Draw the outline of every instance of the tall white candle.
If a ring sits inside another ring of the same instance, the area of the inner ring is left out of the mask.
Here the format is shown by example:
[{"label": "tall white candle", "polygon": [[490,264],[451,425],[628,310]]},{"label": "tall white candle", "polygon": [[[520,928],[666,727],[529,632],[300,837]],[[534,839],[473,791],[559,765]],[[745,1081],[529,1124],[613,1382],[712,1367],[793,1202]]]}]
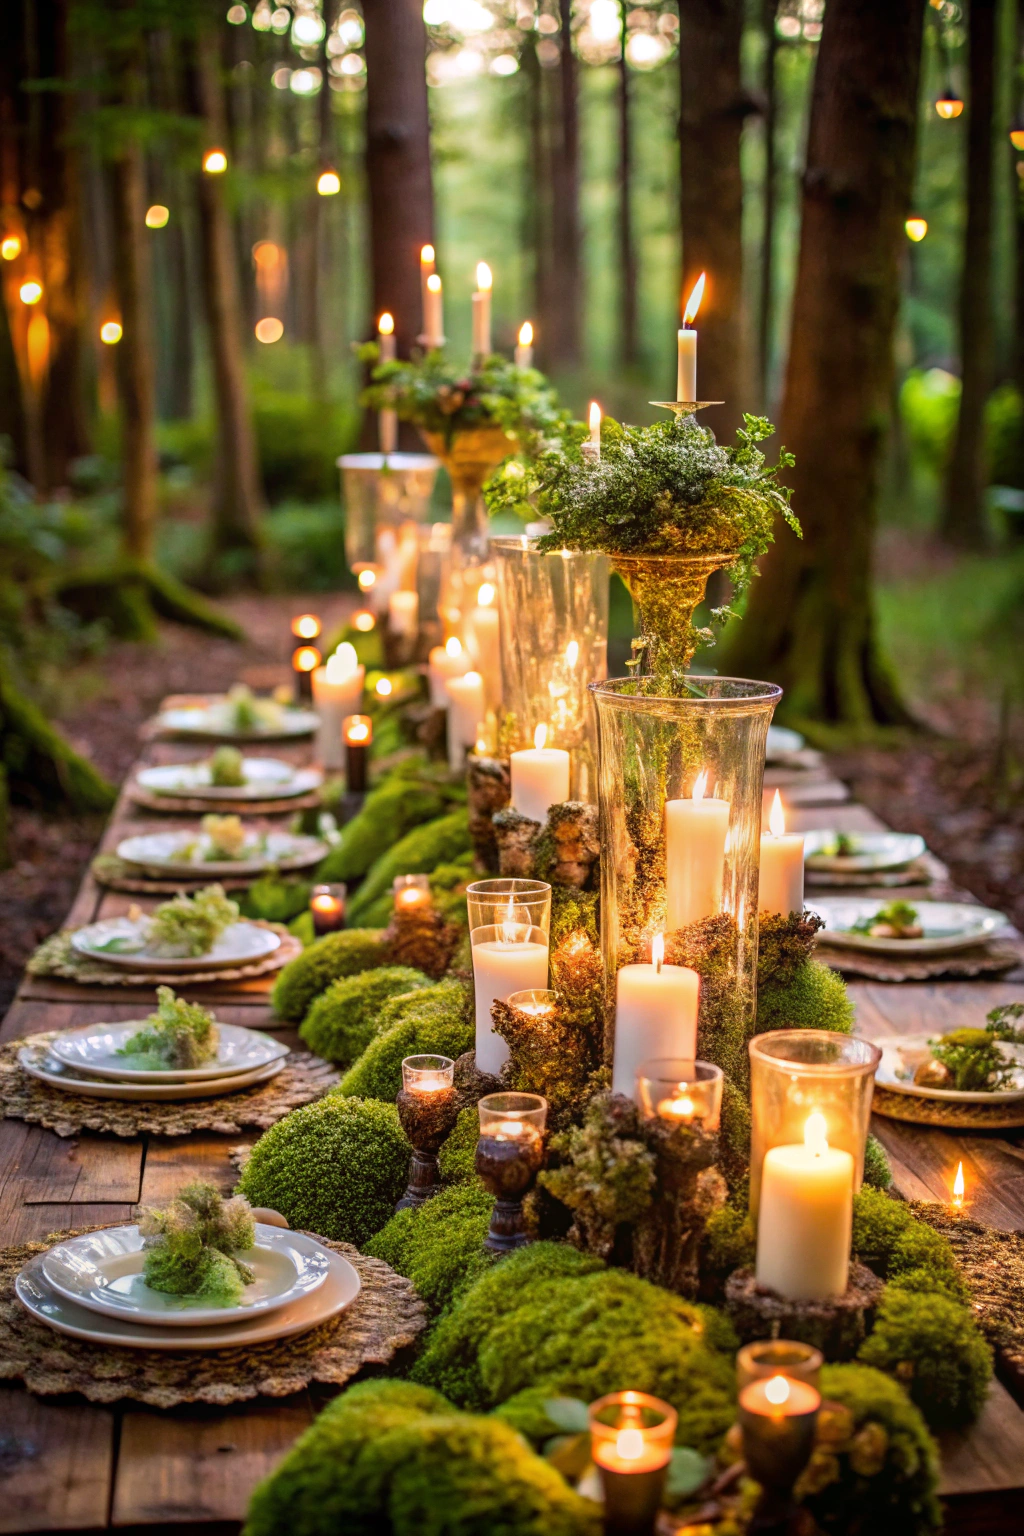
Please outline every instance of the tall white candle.
[{"label": "tall white candle", "polygon": [[[396,357],[396,341],[393,315],[385,311],[380,316],[378,326],[379,359],[381,363],[394,361]],[[397,415],[393,410],[385,409],[378,414],[378,436],[380,453],[387,455],[393,453],[397,445]]]},{"label": "tall white candle", "polygon": [[424,329],[422,339],[424,346],[430,349],[441,348],[445,342],[443,322],[443,300],[442,281],[438,273],[431,273],[426,280],[424,300]]},{"label": "tall white candle", "polygon": [[695,402],[697,398],[696,369],[697,347],[697,332],[692,326],[703,296],[706,278],[705,274],[701,273],[689,295],[684,308],[682,328],[678,332],[677,391],[677,402]]},{"label": "tall white candle", "polygon": [[855,1161],[849,1152],[827,1146],[825,1117],[816,1111],[807,1117],[804,1144],[779,1145],[768,1150],[763,1162],[758,1221],[756,1272],[757,1284],[791,1300],[817,1300],[844,1294],[847,1287],[852,1225]]},{"label": "tall white candle", "polygon": [[448,733],[449,765],[454,773],[464,770],[466,749],[475,746],[480,722],[484,720],[485,710],[483,680],[479,673],[470,670],[464,676],[446,678],[445,686],[448,702]]},{"label": "tall white candle", "polygon": [[485,700],[487,707],[497,710],[501,702],[501,656],[499,611],[495,603],[496,589],[492,583],[484,582],[478,587],[476,604],[470,609],[465,621],[465,640],[476,670],[484,679]]},{"label": "tall white candle", "polygon": [[430,276],[434,275],[436,270],[435,257],[435,250],[433,244],[426,244],[421,248],[420,257],[421,303],[422,333],[424,338],[428,333],[428,292],[427,283]]},{"label": "tall white candle", "polygon": [[325,665],[314,670],[312,676],[313,703],[320,720],[317,738],[317,753],[325,768],[335,769],[343,766],[342,725],[343,718],[360,712],[366,668],[359,664],[355,647],[344,641],[327,660]]},{"label": "tall white candle", "polygon": [[690,799],[674,799],[666,802],[666,925],[669,932],[718,913],[722,906],[725,846],[730,814],[730,803],[722,799],[706,798],[707,773],[703,772],[696,779]]},{"label": "tall white candle", "polygon": [[695,1059],[700,980],[698,973],[690,968],[663,964],[664,940],[662,935],[656,935],[652,945],[653,963],[627,965],[618,970],[617,984],[612,1091],[635,1099],[637,1070],[644,1061],[658,1058]]},{"label": "tall white candle", "polygon": [[496,1075],[509,1056],[507,1042],[493,1030],[491,1008],[495,1000],[505,1001],[514,992],[527,989],[544,990],[548,981],[548,943],[541,930],[523,923],[505,922],[475,931],[471,936],[475,997],[476,1064],[479,1070]]},{"label": "tall white candle", "polygon": [[532,367],[533,361],[533,345],[534,335],[532,323],[526,320],[520,328],[518,335],[518,343],[514,351],[514,360],[515,366],[523,369]]},{"label": "tall white candle", "polygon": [[602,412],[599,403],[595,401],[590,403],[589,414],[589,439],[581,444],[581,452],[585,461],[596,464],[600,461]]},{"label": "tall white candle", "polygon": [[443,644],[430,649],[428,660],[428,673],[431,705],[436,709],[446,708],[449,702],[445,687],[445,680],[451,677],[461,677],[471,670],[472,662],[458,637],[452,636]]},{"label": "tall white candle", "polygon": [[540,823],[545,823],[551,806],[561,804],[569,799],[570,781],[570,754],[565,750],[545,747],[547,727],[542,724],[537,726],[534,735],[534,748],[513,751],[510,756],[511,774],[511,807],[518,813]]},{"label": "tall white candle", "polygon": [[491,304],[492,274],[488,265],[481,261],[476,268],[477,291],[472,295],[472,352],[475,358],[487,357],[491,351]]},{"label": "tall white candle", "polygon": [[786,915],[793,911],[802,912],[804,902],[804,837],[798,834],[785,834],[785,819],[779,791],[776,790],[769,818],[769,831],[761,835],[758,912],[777,912]]},{"label": "tall white candle", "polygon": [[388,599],[389,627],[394,635],[409,638],[415,638],[418,628],[418,614],[419,600],[416,591],[400,590],[390,594]]}]

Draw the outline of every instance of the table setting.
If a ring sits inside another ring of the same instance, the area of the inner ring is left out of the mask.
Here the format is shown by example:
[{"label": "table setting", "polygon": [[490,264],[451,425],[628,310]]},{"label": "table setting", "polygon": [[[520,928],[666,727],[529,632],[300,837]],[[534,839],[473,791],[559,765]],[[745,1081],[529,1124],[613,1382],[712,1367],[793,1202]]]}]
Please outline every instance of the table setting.
[{"label": "table setting", "polygon": [[248,743],[263,740],[302,740],[314,734],[321,722],[313,709],[294,705],[291,688],[285,685],[266,697],[258,697],[246,684],[238,683],[223,695],[179,696],[165,701],[150,727],[151,734],[161,738],[185,740],[211,740],[240,743]]},{"label": "table setting", "polygon": [[245,755],[233,746],[221,746],[206,760],[154,765],[140,769],[127,788],[131,800],[144,809],[178,813],[203,814],[215,808],[223,812],[271,813],[308,808],[317,804],[317,793],[323,781],[323,773],[315,768],[301,767],[277,758]]},{"label": "table setting", "polygon": [[313,868],[325,857],[330,844],[324,839],[241,818],[235,814],[207,813],[199,825],[173,830],[155,828],[121,839],[111,853],[96,854],[90,869],[100,885],[132,895],[172,895],[182,891],[193,893],[214,878],[228,891],[244,890],[259,876],[275,872],[284,874]]}]

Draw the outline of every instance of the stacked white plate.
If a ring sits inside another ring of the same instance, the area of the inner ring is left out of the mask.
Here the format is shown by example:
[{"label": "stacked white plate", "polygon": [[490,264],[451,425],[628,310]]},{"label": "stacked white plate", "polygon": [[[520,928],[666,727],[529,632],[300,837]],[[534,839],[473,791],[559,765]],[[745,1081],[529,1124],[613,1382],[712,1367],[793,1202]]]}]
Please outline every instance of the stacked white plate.
[{"label": "stacked white plate", "polygon": [[304,1234],[257,1222],[255,1247],[237,1255],[256,1275],[236,1306],[213,1307],[203,1299],[168,1295],[150,1288],[144,1281],[145,1243],[136,1225],[120,1226],[73,1238],[34,1258],[16,1278],[16,1295],[32,1316],[65,1334],[104,1345],[157,1350],[189,1351],[233,1348],[286,1338],[318,1326],[351,1305],[361,1290],[358,1273],[345,1259]]},{"label": "stacked white plate", "polygon": [[230,969],[265,959],[280,948],[281,938],[277,932],[251,921],[241,920],[224,929],[209,950],[199,955],[170,954],[150,945],[147,934],[147,919],[120,916],[91,924],[75,931],[71,938],[72,947],[82,955],[122,969],[163,974],[209,972]]},{"label": "stacked white plate", "polygon": [[250,726],[238,727],[234,705],[226,697],[199,704],[168,709],[157,716],[156,725],[162,733],[241,742],[309,736],[318,728],[319,718],[315,711],[287,706],[278,707],[265,719],[257,718]]},{"label": "stacked white plate", "polygon": [[973,904],[915,900],[910,903],[916,914],[916,923],[922,930],[920,936],[904,938],[874,936],[863,929],[891,903],[883,900],[821,899],[815,897],[807,901],[806,906],[824,919],[825,927],[819,934],[820,941],[828,945],[892,955],[940,955],[981,944],[1009,926],[1007,918],[997,911]]},{"label": "stacked white plate", "polygon": [[211,782],[211,771],[208,761],[156,766],[141,770],[137,776],[138,784],[152,793],[169,799],[180,798],[236,802],[248,800],[260,801],[295,798],[319,787],[324,776],[316,769],[300,769],[279,759],[245,756],[242,763],[243,783],[239,785],[216,785]]},{"label": "stacked white plate", "polygon": [[211,837],[200,830],[181,829],[140,834],[125,839],[117,845],[116,854],[123,861],[134,866],[140,873],[164,878],[185,877],[191,879],[257,875],[271,869],[286,871],[307,868],[320,862],[329,850],[327,844],[317,837],[272,829],[263,834],[251,829],[235,858],[214,857]]},{"label": "stacked white plate", "polygon": [[146,1026],[143,1019],[115,1023],[90,1025],[82,1029],[63,1032],[46,1044],[26,1043],[18,1053],[19,1064],[30,1075],[59,1089],[93,1098],[139,1101],[187,1100],[215,1097],[264,1083],[282,1071],[289,1048],[263,1032],[220,1023],[216,1060],[196,1068],[158,1068],[145,1058],[122,1054],[130,1038]]}]

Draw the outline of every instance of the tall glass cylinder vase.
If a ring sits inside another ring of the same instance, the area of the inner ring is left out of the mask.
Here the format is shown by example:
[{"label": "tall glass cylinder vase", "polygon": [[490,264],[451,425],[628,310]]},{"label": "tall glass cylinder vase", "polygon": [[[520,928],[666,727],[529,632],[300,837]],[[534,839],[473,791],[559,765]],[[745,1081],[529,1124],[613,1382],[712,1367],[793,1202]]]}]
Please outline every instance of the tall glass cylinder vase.
[{"label": "tall glass cylinder vase", "polygon": [[570,798],[589,802],[597,799],[597,725],[587,685],[606,677],[610,564],[603,554],[570,552],[540,553],[534,540],[524,536],[491,538],[490,547],[496,573],[501,631],[502,693],[504,715],[502,736],[512,750],[534,746],[536,727],[545,726],[547,747],[567,749],[570,754]]},{"label": "tall glass cylinder vase", "polygon": [[602,855],[601,921],[608,1004],[607,1051],[614,1050],[614,1012],[618,972],[626,965],[647,966],[656,936],[664,935],[664,962],[693,969],[701,976],[696,1055],[721,1067],[733,1083],[744,1087],[748,1078],[747,1044],[755,1024],[758,927],[757,898],[763,769],[768,726],[782,690],[773,684],[729,678],[689,678],[685,697],[660,696],[656,676],[607,680],[590,686],[597,706]]},{"label": "tall glass cylinder vase", "polygon": [[399,566],[403,546],[408,552],[412,580],[407,570],[399,584],[414,590],[418,525],[425,523],[440,461],[428,454],[390,453],[345,454],[338,459],[346,517],[344,550],[351,570],[373,569],[386,576],[389,565]]}]

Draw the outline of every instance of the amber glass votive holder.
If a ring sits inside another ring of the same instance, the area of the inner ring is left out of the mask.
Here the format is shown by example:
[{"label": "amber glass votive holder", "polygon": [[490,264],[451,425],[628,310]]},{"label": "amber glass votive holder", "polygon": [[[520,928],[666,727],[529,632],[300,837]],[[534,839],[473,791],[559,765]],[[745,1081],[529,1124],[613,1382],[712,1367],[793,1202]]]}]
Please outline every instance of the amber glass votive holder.
[{"label": "amber glass votive holder", "polygon": [[604,1495],[604,1530],[611,1536],[651,1536],[661,1503],[677,1424],[677,1413],[668,1403],[639,1391],[622,1391],[603,1396],[589,1407],[591,1456],[598,1469]]},{"label": "amber glass votive holder", "polygon": [[347,888],[345,884],[320,884],[313,887],[310,897],[310,909],[312,916],[314,934],[318,937],[341,930],[345,924]]},{"label": "amber glass votive holder", "polygon": [[819,1350],[808,1344],[794,1340],[774,1339],[753,1342],[742,1347],[736,1356],[737,1388],[740,1392],[752,1381],[779,1375],[806,1383],[819,1390],[823,1356]]},{"label": "amber glass votive holder", "polygon": [[484,1246],[492,1252],[504,1253],[525,1245],[528,1239],[523,1229],[522,1201],[542,1165],[548,1104],[543,1096],[526,1093],[499,1093],[482,1097],[478,1104],[480,1130],[475,1159],[475,1169],[483,1184],[496,1197],[490,1227]]},{"label": "amber glass votive holder", "polygon": [[793,1485],[812,1455],[821,1395],[810,1383],[779,1374],[750,1381],[740,1392],[738,1416],[742,1434],[744,1455],[748,1470],[764,1491],[759,1511],[761,1527],[776,1523],[783,1529]]},{"label": "amber glass votive holder", "polygon": [[641,1063],[636,1076],[636,1099],[645,1120],[658,1119],[670,1124],[689,1125],[708,1133],[719,1130],[724,1078],[721,1069],[712,1063],[674,1058],[656,1058]]},{"label": "amber glass votive holder", "polygon": [[440,1055],[419,1055],[405,1058],[402,1063],[403,1084],[396,1101],[400,1124],[413,1149],[410,1163],[407,1189],[397,1205],[396,1210],[419,1206],[434,1195],[440,1186],[437,1153],[453,1127],[458,1114],[457,1096],[453,1084],[454,1060]]},{"label": "amber glass votive holder", "polygon": [[407,874],[394,877],[393,881],[394,909],[397,913],[410,912],[419,912],[429,909],[432,905],[428,874]]}]

